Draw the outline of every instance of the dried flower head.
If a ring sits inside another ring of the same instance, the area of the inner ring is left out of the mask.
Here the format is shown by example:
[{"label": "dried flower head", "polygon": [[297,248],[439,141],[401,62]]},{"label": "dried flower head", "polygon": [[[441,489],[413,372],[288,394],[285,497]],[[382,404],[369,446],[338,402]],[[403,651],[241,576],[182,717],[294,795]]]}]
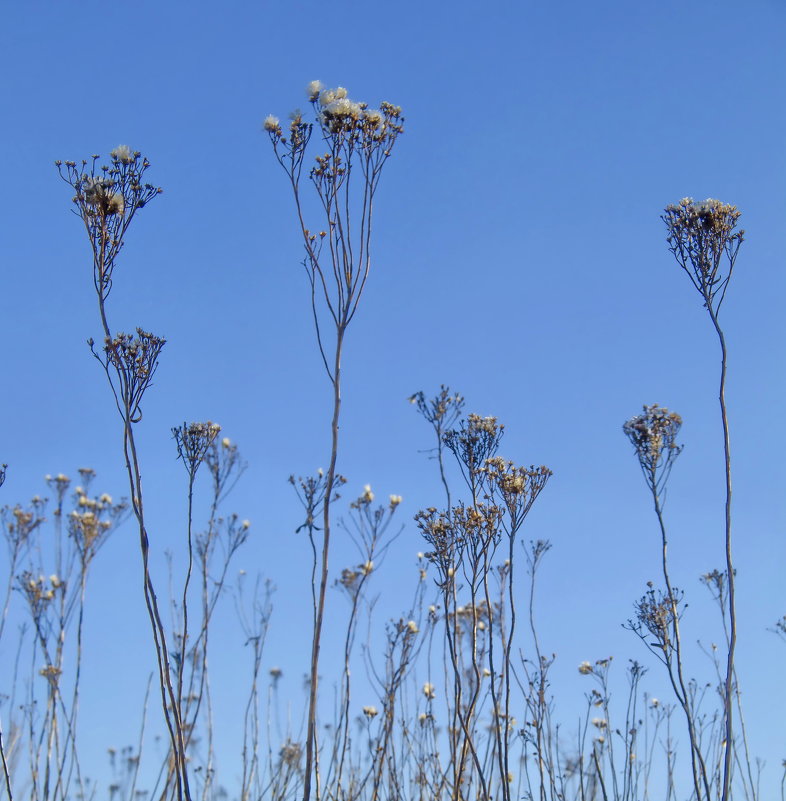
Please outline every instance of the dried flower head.
[{"label": "dried flower head", "polygon": [[716,315],[723,300],[744,235],[744,230],[735,231],[740,214],[736,207],[711,198],[697,203],[687,196],[677,203],[667,206],[662,217],[667,227],[667,239],[670,250],[702,296],[705,304],[711,314]]},{"label": "dried flower head", "polygon": [[112,159],[123,163],[131,163],[134,159],[134,152],[126,145],[119,145],[109,153]]},{"label": "dried flower head", "polygon": [[150,385],[158,365],[158,358],[166,340],[138,327],[135,336],[121,332],[112,338],[106,338],[104,346],[105,361],[103,363],[107,369],[110,364],[117,370],[119,381],[118,394],[122,400],[130,422],[138,422],[141,418],[140,402],[145,391]]},{"label": "dried flower head", "polygon": [[301,744],[287,740],[280,750],[279,755],[282,763],[289,768],[295,769],[299,769],[303,751]]},{"label": "dried flower head", "polygon": [[675,646],[675,633],[681,615],[679,608],[682,598],[682,592],[676,588],[671,588],[671,593],[663,591],[657,591],[652,587],[634,604],[635,614],[635,620],[628,620],[627,627],[644,639],[649,636],[653,640],[646,640],[650,648],[661,650],[667,656]]},{"label": "dried flower head", "polygon": [[97,155],[78,164],[73,161],[55,161],[60,176],[74,191],[73,201],[76,213],[84,222],[93,252],[94,285],[102,302],[109,296],[112,283],[112,275],[117,257],[123,245],[125,234],[135,214],[163,190],[143,180],[150,163],[141,154],[121,144],[112,151],[110,164],[101,165]]},{"label": "dried flower head", "polygon": [[354,509],[359,509],[366,508],[374,501],[375,495],[372,490],[370,485],[366,484],[363,489],[363,493],[353,502],[349,505]]},{"label": "dried flower head", "polygon": [[674,462],[683,448],[675,443],[682,424],[680,415],[656,404],[643,407],[643,413],[628,420],[623,426],[623,431],[633,445],[646,481],[652,492],[658,495],[662,492]]},{"label": "dried flower head", "polygon": [[451,430],[444,434],[443,442],[456,458],[466,480],[471,483],[482,477],[482,471],[487,460],[495,456],[504,432],[504,425],[497,422],[496,418],[491,416],[483,417],[476,414],[470,414],[460,425],[458,429]]},{"label": "dried flower head", "polygon": [[309,83],[306,88],[306,93],[309,100],[313,102],[319,99],[319,95],[323,88],[322,82],[318,80],[314,80]]},{"label": "dried flower head", "polygon": [[207,422],[183,423],[183,425],[172,429],[173,436],[176,442],[178,457],[182,460],[192,479],[192,481],[207,452],[221,430],[221,426],[208,420]]},{"label": "dried flower head", "polygon": [[518,467],[511,462],[497,456],[486,460],[485,466],[481,470],[489,479],[492,490],[498,492],[510,516],[512,533],[519,527],[552,474],[551,470],[544,466]]}]

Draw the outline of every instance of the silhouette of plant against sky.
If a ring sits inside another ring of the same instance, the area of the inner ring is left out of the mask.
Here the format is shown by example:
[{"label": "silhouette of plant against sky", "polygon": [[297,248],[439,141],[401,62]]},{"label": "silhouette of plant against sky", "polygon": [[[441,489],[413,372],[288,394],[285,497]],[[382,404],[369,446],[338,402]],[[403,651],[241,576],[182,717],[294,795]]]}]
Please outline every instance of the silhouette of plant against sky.
[{"label": "silhouette of plant against sky", "polygon": [[[645,406],[643,412],[625,423],[622,429],[633,445],[652,497],[661,533],[663,576],[666,590],[656,590],[650,582],[648,592],[635,604],[636,618],[627,624],[665,665],[676,697],[685,715],[691,750],[691,762],[695,799],[710,801],[713,787],[717,788],[719,801],[727,801],[731,796],[732,769],[737,747],[734,736],[733,713],[735,697],[739,709],[740,701],[734,664],[736,636],[735,573],[732,560],[731,521],[731,466],[729,429],[725,393],[727,369],[727,348],[724,334],[719,322],[719,312],[726,295],[744,232],[736,229],[740,213],[735,207],[715,199],[696,202],[685,197],[678,203],[667,206],[662,217],[666,225],[669,250],[701,296],[719,340],[721,355],[719,397],[724,447],[725,489],[725,572],[713,571],[714,585],[724,588],[716,597],[721,606],[727,645],[725,676],[722,681],[723,723],[724,734],[716,760],[703,746],[694,685],[685,678],[680,622],[682,611],[682,593],[672,586],[667,559],[667,537],[662,504],[673,463],[682,450],[676,441],[682,422],[680,416],[656,405]],[[744,760],[751,776],[746,742]],[[747,789],[755,794],[754,782],[749,780]]]},{"label": "silhouette of plant against sky", "polygon": [[[371,267],[373,203],[383,168],[399,135],[403,132],[401,109],[387,102],[374,109],[350,99],[345,88],[327,89],[318,81],[312,81],[306,90],[315,118],[315,123],[306,121],[299,110],[292,113],[289,125],[283,128],[278,118],[271,115],[264,120],[264,128],[270,136],[275,156],[289,178],[305,252],[304,265],[310,286],[312,311],[320,354],[333,391],[330,453],[322,503],[321,567],[315,605],[310,676],[308,724],[303,799],[309,801],[313,774],[319,792],[319,750],[317,742],[317,713],[320,646],[328,581],[331,526],[330,510],[336,484],[341,400],[341,362],[346,331],[357,310]],[[305,168],[318,198],[316,215],[322,220],[312,229],[307,221],[308,214],[302,192],[302,181],[307,149],[315,127],[320,140],[315,161]],[[333,344],[326,344],[327,327],[333,330]]]},{"label": "silhouette of plant against sky", "polygon": [[690,198],[683,198],[679,203],[667,206],[663,218],[666,224],[668,245],[678,264],[686,273],[701,296],[719,340],[721,355],[721,365],[719,385],[719,399],[724,447],[725,483],[725,557],[728,588],[728,647],[724,693],[724,708],[726,748],[723,758],[723,771],[721,801],[729,801],[731,783],[734,735],[733,720],[734,662],[737,637],[735,583],[735,574],[732,557],[731,520],[731,506],[732,496],[730,438],[725,392],[727,369],[727,347],[724,333],[719,322],[719,314],[744,236],[744,230],[736,230],[740,214],[736,207],[711,198],[697,203]]},{"label": "silhouette of plant against sky", "polygon": [[[305,534],[310,549],[311,637],[301,705],[280,697],[282,669],[268,666],[263,650],[271,618],[273,585],[258,578],[249,594],[242,569],[233,585],[227,569],[248,536],[250,522],[220,512],[220,504],[247,466],[216,422],[184,422],[170,430],[185,472],[181,557],[169,556],[169,608],[157,598],[137,442],[148,390],[153,384],[166,340],[140,327],[130,334],[112,328],[108,302],[131,220],[162,191],[147,181],[148,159],[122,144],[107,157],[56,163],[88,238],[102,337],[88,343],[105,376],[122,423],[122,445],[130,492],[128,502],[89,494],[92,471],[83,469],[74,494],[65,475],[46,478],[55,500],[53,544],[42,548],[47,499],[0,509],[10,565],[0,635],[5,636],[9,608],[19,597],[29,631],[20,631],[18,652],[32,665],[22,704],[16,704],[16,674],[0,729],[1,792],[43,801],[99,797],[79,760],[77,742],[84,603],[88,572],[102,546],[125,514],[134,514],[142,559],[142,587],[157,663],[156,680],[168,737],[149,773],[141,768],[144,714],[137,747],[109,751],[113,776],[108,801],[212,801],[230,796],[241,801],[636,801],[657,796],[672,801],[730,801],[734,791],[753,801],[760,797],[748,747],[735,668],[736,616],[731,534],[731,463],[726,399],[727,347],[719,316],[743,238],[736,207],[714,200],[682,200],[664,210],[668,248],[701,297],[719,340],[722,356],[719,391],[725,462],[725,567],[702,576],[722,617],[726,648],[706,648],[720,692],[692,677],[688,669],[684,591],[674,586],[664,509],[673,469],[682,451],[680,415],[656,404],[646,405],[622,427],[635,452],[659,524],[661,580],[648,583],[627,624],[664,668],[674,700],[665,703],[640,692],[645,667],[631,660],[622,708],[612,701],[611,656],[578,664],[579,680],[591,686],[577,717],[556,718],[555,655],[539,623],[538,598],[550,541],[538,535],[522,540],[525,522],[552,475],[550,468],[503,459],[505,427],[496,417],[464,412],[464,397],[444,384],[431,399],[419,391],[408,398],[430,427],[427,452],[438,468],[432,489],[445,505],[427,501],[410,525],[423,537],[408,596],[393,586],[396,612],[379,626],[378,578],[402,531],[400,495],[378,503],[370,485],[338,507],[346,481],[341,436],[344,344],[370,276],[375,202],[383,170],[403,129],[402,109],[387,102],[374,109],[314,80],[307,88],[308,115],[296,109],[285,123],[270,114],[262,125],[292,193],[318,353],[329,384],[329,450],[324,468],[290,481],[303,509],[295,531]],[[216,606],[229,589],[234,594],[237,623],[249,653],[248,692],[233,720],[242,722],[235,785],[219,784],[219,750],[208,659]],[[339,537],[355,545],[356,555],[337,569],[333,562]],[[201,527],[194,520],[202,480],[211,483]],[[328,607],[328,586],[339,600]],[[775,629],[784,637],[786,618]]]}]

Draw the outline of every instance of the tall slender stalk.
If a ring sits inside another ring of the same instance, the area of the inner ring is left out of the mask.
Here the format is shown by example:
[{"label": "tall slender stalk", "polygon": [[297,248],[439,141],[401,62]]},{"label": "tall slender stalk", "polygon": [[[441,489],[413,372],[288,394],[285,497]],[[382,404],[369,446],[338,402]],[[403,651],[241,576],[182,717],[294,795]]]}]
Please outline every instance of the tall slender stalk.
[{"label": "tall slender stalk", "polygon": [[[301,112],[295,112],[286,132],[272,114],[265,120],[264,127],[270,136],[276,158],[289,178],[306,255],[303,262],[310,285],[312,310],[319,351],[332,388],[332,410],[330,426],[330,450],[322,511],[322,537],[319,559],[318,589],[314,592],[314,615],[309,677],[309,693],[303,799],[309,801],[314,781],[316,800],[320,798],[319,750],[317,740],[319,664],[328,577],[331,534],[331,507],[338,478],[339,426],[341,407],[341,375],[344,338],[357,308],[369,275],[373,201],[382,169],[398,136],[403,131],[401,109],[385,102],[376,110],[350,100],[344,88],[324,89],[320,81],[313,81],[306,89],[326,151],[318,156],[308,175],[316,191],[324,223],[318,234],[311,232],[305,223],[305,212],[300,187],[306,150],[313,132],[313,124],[304,122]],[[335,332],[335,342],[331,355],[326,351],[321,316],[326,315]],[[361,171],[357,187],[351,180],[356,171]]]},{"label": "tall slender stalk", "polygon": [[667,239],[670,250],[701,296],[718,338],[721,352],[721,364],[719,384],[719,399],[724,447],[725,493],[724,514],[724,546],[728,588],[728,638],[724,695],[725,747],[720,801],[728,801],[730,796],[734,746],[733,705],[735,655],[737,636],[735,577],[732,556],[732,524],[731,511],[732,493],[730,439],[725,392],[727,372],[727,347],[724,333],[719,323],[719,312],[729,284],[744,235],[744,230],[735,231],[740,214],[736,207],[711,198],[701,202],[695,202],[690,198],[683,198],[678,204],[668,205],[663,217],[668,229]]},{"label": "tall slender stalk", "polygon": [[655,404],[644,407],[642,414],[629,419],[622,429],[633,445],[646,483],[650,491],[661,536],[661,569],[666,590],[665,594],[657,595],[652,587],[636,605],[637,619],[628,626],[643,639],[665,665],[673,691],[685,715],[691,754],[691,772],[697,801],[710,800],[710,784],[696,726],[695,713],[691,701],[691,697],[684,675],[679,603],[682,596],[672,584],[668,562],[668,542],[663,510],[663,501],[668,480],[675,461],[683,449],[676,442],[682,423],[681,417],[676,413]]}]

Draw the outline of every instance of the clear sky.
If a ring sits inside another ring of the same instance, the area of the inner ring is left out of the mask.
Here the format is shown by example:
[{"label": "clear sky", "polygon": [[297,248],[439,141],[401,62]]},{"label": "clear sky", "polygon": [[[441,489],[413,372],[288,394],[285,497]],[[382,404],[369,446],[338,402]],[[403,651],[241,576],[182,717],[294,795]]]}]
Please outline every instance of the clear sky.
[{"label": "clear sky", "polygon": [[[83,343],[100,334],[87,241],[52,162],[106,153],[121,142],[143,151],[164,194],[137,216],[119,262],[110,308],[116,329],[142,326],[169,339],[139,433],[158,580],[166,587],[163,552],[182,558],[186,481],[169,429],[185,420],[218,420],[250,463],[228,506],[253,522],[253,536],[235,566],[271,579],[278,589],[264,667],[280,666],[296,710],[307,651],[309,550],[295,529],[303,520],[286,478],[327,464],[330,392],[316,351],[292,199],[261,125],[265,116],[307,106],[304,87],[312,79],[346,87],[357,100],[400,103],[407,122],[378,190],[372,276],[347,342],[340,471],[349,478],[348,500],[370,483],[380,497],[401,493],[403,531],[378,578],[378,625],[406,608],[397,592],[415,579],[415,553],[423,547],[411,518],[419,508],[442,503],[440,485],[425,452],[431,436],[406,399],[447,383],[467,397],[467,410],[497,417],[507,425],[501,454],[522,464],[547,464],[555,473],[528,521],[525,537],[553,541],[541,578],[539,608],[544,648],[557,654],[554,689],[566,722],[577,719],[585,690],[575,665],[614,654],[621,670],[628,658],[649,659],[641,643],[620,627],[658,568],[658,536],[649,498],[621,424],[646,403],[660,403],[682,414],[685,449],[673,473],[667,507],[675,580],[690,596],[686,637],[706,644],[721,636],[699,575],[722,565],[723,504],[722,440],[717,405],[718,347],[700,299],[667,251],[661,211],[683,196],[716,197],[739,206],[746,235],[722,314],[729,343],[735,536],[741,630],[738,663],[754,753],[767,760],[765,787],[777,787],[783,758],[786,648],[768,629],[786,612],[783,397],[786,200],[786,2],[775,0],[489,2],[188,2],[112,4],[85,1],[5,3],[0,18],[5,191],[0,194],[4,288],[0,298],[2,366],[0,461],[10,464],[0,503],[12,504],[44,491],[43,474],[94,467],[99,490],[126,495],[119,424],[104,377]],[[129,522],[99,556],[90,590],[83,711],[87,756],[102,764],[104,748],[133,740],[153,651],[141,597],[138,547]],[[214,639],[218,735],[235,749],[247,654],[229,600]],[[333,572],[356,560],[351,544],[337,540]],[[0,675],[8,682],[14,640],[0,642]],[[698,651],[691,656],[694,675],[711,679],[711,667]],[[654,664],[647,681],[661,694],[664,680]]]}]

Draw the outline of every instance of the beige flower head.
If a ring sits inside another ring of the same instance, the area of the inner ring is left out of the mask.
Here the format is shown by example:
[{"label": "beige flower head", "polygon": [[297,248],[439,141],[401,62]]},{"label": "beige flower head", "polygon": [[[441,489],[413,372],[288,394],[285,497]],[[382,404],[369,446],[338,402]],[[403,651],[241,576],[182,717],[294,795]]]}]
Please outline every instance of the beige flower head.
[{"label": "beige flower head", "polygon": [[111,151],[110,155],[112,159],[123,163],[131,163],[134,159],[134,155],[128,145],[119,145]]},{"label": "beige flower head", "polygon": [[322,82],[318,80],[314,80],[309,83],[306,88],[306,93],[308,97],[309,101],[314,101],[318,99],[321,92],[323,88]]}]

